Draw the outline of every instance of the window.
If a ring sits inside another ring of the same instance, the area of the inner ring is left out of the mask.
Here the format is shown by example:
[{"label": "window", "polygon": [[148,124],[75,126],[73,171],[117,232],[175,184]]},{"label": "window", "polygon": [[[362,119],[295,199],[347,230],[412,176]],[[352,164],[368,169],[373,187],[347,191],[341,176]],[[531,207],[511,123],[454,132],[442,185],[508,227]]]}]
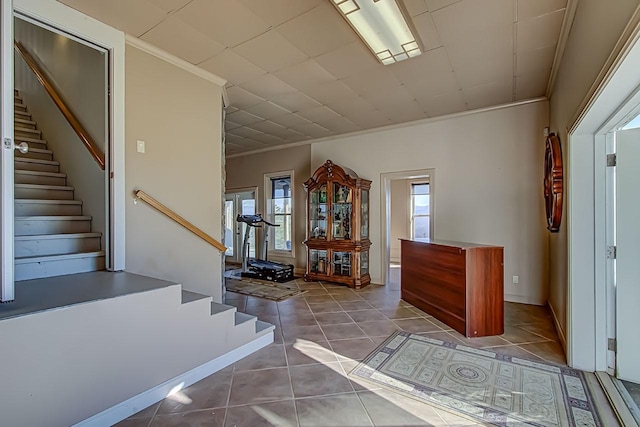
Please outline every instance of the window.
[{"label": "window", "polygon": [[431,224],[430,211],[430,184],[427,182],[413,182],[410,184],[411,204],[410,217],[411,227],[411,238],[431,238],[430,228]]},{"label": "window", "polygon": [[265,176],[266,192],[268,198],[267,203],[267,221],[274,223],[278,226],[269,229],[269,250],[279,251],[292,253],[293,229],[293,221],[292,217],[293,207],[292,185],[293,177],[293,172],[282,172],[284,173],[269,174]]}]

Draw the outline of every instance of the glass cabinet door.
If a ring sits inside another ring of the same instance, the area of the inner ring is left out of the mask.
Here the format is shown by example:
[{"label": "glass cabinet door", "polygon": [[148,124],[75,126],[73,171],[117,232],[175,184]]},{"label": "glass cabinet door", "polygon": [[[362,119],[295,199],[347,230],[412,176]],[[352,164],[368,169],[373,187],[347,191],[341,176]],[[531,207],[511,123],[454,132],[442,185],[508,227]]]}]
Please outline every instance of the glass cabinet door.
[{"label": "glass cabinet door", "polygon": [[327,233],[327,185],[323,185],[315,189],[310,192],[309,219],[309,238],[319,238],[326,239]]},{"label": "glass cabinet door", "polygon": [[367,251],[362,251],[360,255],[360,272],[361,276],[363,276],[369,273],[369,252]]},{"label": "glass cabinet door", "polygon": [[366,240],[369,236],[369,190],[362,190],[361,194],[361,239]]},{"label": "glass cabinet door", "polygon": [[352,192],[351,188],[335,183],[333,184],[332,210],[332,239],[351,239]]},{"label": "glass cabinet door", "polygon": [[333,252],[333,275],[340,276],[351,276],[351,252],[343,252]]},{"label": "glass cabinet door", "polygon": [[323,274],[327,274],[328,263],[327,258],[327,250],[309,250],[310,272],[312,273]]}]

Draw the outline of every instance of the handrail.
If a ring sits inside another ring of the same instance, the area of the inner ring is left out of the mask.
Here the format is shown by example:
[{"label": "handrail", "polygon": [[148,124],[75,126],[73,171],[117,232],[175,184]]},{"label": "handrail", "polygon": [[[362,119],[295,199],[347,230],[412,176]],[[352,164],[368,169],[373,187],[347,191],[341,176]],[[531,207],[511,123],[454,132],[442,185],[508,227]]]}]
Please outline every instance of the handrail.
[{"label": "handrail", "polygon": [[92,156],[103,171],[105,168],[105,155],[79,121],[71,111],[59,95],[47,77],[32,56],[26,50],[20,42],[14,41],[14,47],[21,55],[28,66],[42,85],[54,102]]},{"label": "handrail", "polygon": [[138,198],[142,200],[154,208],[196,235],[215,247],[221,252],[225,252],[227,248],[221,243],[170,209],[143,191],[138,189],[134,194]]}]

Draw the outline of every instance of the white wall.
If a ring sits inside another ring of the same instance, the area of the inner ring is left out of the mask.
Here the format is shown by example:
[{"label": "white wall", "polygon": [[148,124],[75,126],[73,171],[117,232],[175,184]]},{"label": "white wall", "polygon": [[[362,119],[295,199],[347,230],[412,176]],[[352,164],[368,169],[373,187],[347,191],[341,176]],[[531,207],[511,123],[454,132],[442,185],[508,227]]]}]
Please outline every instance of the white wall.
[{"label": "white wall", "polygon": [[[550,100],[550,123],[551,131],[557,132],[560,138],[566,167],[579,167],[578,163],[571,166],[568,146],[573,142],[568,140],[567,128],[571,127],[581,105],[598,76],[633,13],[640,2],[636,0],[623,0],[612,2],[605,2],[598,0],[579,0],[575,17]],[[569,199],[567,196],[563,208],[563,220],[559,232],[550,235],[550,282],[549,303],[557,318],[561,335],[567,335],[568,266],[567,207]],[[593,180],[587,175],[586,180],[576,181],[573,187],[566,188],[568,193],[577,191],[594,193]],[[579,293],[585,296],[594,296],[592,279],[591,284],[579,283],[575,285],[586,285],[591,287]],[[591,171],[585,174],[593,173],[593,162],[587,158],[583,166]],[[587,261],[590,265],[576,264],[579,268],[593,268],[592,262]],[[586,306],[582,305],[575,310],[583,311]],[[588,253],[581,260],[588,260]],[[589,152],[593,147],[584,147]]]},{"label": "white wall", "polygon": [[400,238],[410,238],[409,227],[409,199],[408,186],[410,180],[403,179],[391,180],[390,190],[391,188],[390,231],[390,262],[400,262]]},{"label": "white wall", "polygon": [[[214,238],[222,235],[222,197],[221,110],[222,88],[215,84],[127,44],[126,52],[126,190],[129,197],[126,212],[126,267],[128,271],[182,283],[186,289],[212,296],[219,303],[222,297],[222,285],[221,256],[218,250],[142,202],[133,205],[134,190],[142,189]],[[146,141],[146,152],[142,154],[136,151],[136,140]]]},{"label": "white wall", "polygon": [[[428,121],[418,124],[337,138],[313,144],[311,148],[312,170],[328,159],[338,164],[351,168],[361,177],[373,181],[371,193],[371,274],[373,283],[380,283],[382,275],[381,255],[380,202],[380,174],[399,171],[434,168],[437,180],[433,189],[435,203],[434,238],[499,245],[505,246],[505,299],[538,304],[547,303],[547,290],[548,234],[546,230],[542,186],[544,143],[543,130],[548,124],[548,105],[545,100],[529,103]],[[510,278],[514,275],[519,275],[519,285],[513,285]]]},{"label": "white wall", "polygon": [[[21,42],[43,69],[66,103],[101,149],[106,153],[106,60],[105,54],[61,35],[16,18],[15,23],[15,39]],[[54,160],[61,161],[61,172],[68,174],[68,185],[75,187],[75,199],[83,201],[83,214],[92,216],[92,231],[102,232],[102,248],[105,249],[106,212],[105,175],[40,83],[16,51],[15,58],[15,84],[43,134],[48,143],[48,148],[54,152]]]},{"label": "white wall", "polygon": [[[228,158],[226,162],[226,191],[243,188],[258,187],[257,201],[256,208],[258,213],[265,214],[264,174],[281,171],[294,170],[294,182],[292,183],[294,200],[294,240],[292,246],[295,250],[295,258],[285,257],[279,257],[272,253],[268,255],[269,259],[295,265],[298,274],[303,273],[306,266],[306,248],[302,243],[306,238],[306,193],[302,184],[311,176],[310,161],[310,145],[303,145],[257,154]],[[260,241],[261,235],[257,233],[257,241]]]}]

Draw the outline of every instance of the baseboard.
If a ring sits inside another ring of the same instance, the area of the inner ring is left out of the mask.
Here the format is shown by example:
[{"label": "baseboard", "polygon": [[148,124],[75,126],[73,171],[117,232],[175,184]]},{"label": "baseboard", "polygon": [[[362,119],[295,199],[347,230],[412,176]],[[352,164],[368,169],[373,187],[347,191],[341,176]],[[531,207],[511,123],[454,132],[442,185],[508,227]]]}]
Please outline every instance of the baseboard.
[{"label": "baseboard", "polygon": [[546,304],[546,301],[538,299],[532,297],[516,295],[508,294],[504,294],[504,300],[508,302],[520,303],[524,304],[537,305],[542,306]]},{"label": "baseboard", "polygon": [[99,427],[116,424],[145,408],[167,397],[173,391],[185,388],[249,355],[273,342],[273,333],[269,333],[225,354],[139,394],[99,413],[76,424],[73,426],[92,427]]},{"label": "baseboard", "polygon": [[565,353],[566,355],[567,353],[567,347],[565,334],[559,322],[556,314],[551,304],[547,303],[548,306],[551,312],[555,327],[562,346]]},{"label": "baseboard", "polygon": [[305,268],[301,268],[295,267],[294,270],[294,275],[297,277],[302,277],[306,274],[306,270]]}]

